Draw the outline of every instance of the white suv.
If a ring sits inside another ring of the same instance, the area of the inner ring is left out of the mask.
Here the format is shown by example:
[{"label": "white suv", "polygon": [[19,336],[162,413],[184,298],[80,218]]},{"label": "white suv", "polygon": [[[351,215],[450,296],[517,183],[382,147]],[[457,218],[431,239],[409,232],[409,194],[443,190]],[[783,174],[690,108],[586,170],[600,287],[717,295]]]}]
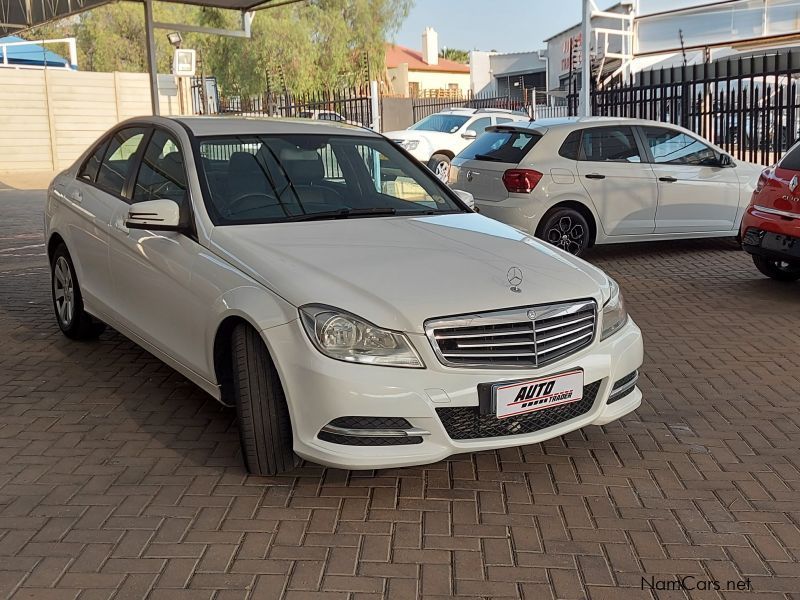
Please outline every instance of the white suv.
[{"label": "white suv", "polygon": [[406,130],[388,132],[383,134],[397,143],[434,172],[440,180],[447,182],[449,174],[450,163],[454,156],[460,152],[485,131],[487,127],[519,121],[528,121],[529,117],[523,113],[500,109],[482,108],[452,108],[423,118]]}]

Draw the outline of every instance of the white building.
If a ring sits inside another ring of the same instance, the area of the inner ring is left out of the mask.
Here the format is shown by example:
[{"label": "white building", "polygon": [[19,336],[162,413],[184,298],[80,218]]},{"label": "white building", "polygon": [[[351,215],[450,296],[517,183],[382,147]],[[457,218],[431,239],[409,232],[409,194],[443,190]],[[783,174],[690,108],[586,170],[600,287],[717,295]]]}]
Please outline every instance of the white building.
[{"label": "white building", "polygon": [[[666,5],[662,0],[627,0],[601,12],[630,15],[629,20],[599,15],[592,19],[593,34],[589,44],[594,66],[593,72],[600,84],[612,76],[634,74],[648,69],[707,62],[726,56],[798,45],[800,41],[800,0],[730,0],[722,2],[679,0],[669,3],[670,10],[658,11]],[[580,23],[547,39],[547,84],[551,94],[557,96],[580,88],[582,61],[582,29]]]}]

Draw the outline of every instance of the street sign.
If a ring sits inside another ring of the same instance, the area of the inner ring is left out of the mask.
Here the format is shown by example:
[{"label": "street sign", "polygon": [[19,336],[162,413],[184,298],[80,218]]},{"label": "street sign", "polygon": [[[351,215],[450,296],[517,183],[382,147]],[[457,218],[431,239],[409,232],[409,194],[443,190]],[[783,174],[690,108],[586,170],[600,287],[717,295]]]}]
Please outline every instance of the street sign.
[{"label": "street sign", "polygon": [[195,75],[196,67],[196,51],[193,49],[179,49],[174,50],[173,67],[173,74],[178,77],[191,77]]}]

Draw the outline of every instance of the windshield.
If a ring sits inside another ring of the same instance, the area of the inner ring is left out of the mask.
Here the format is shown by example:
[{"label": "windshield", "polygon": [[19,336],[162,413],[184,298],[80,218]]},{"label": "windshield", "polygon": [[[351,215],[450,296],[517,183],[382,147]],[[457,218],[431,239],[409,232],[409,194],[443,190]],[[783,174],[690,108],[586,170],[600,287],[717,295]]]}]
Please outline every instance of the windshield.
[{"label": "windshield", "polygon": [[465,212],[427,169],[408,159],[387,140],[360,136],[326,135],[255,135],[201,138],[199,147],[208,191],[206,205],[215,224],[223,225],[384,216],[425,215]]},{"label": "windshield", "polygon": [[469,116],[441,114],[435,114],[424,118],[409,128],[413,130],[436,131],[436,132],[453,133],[463,126],[469,119]]}]

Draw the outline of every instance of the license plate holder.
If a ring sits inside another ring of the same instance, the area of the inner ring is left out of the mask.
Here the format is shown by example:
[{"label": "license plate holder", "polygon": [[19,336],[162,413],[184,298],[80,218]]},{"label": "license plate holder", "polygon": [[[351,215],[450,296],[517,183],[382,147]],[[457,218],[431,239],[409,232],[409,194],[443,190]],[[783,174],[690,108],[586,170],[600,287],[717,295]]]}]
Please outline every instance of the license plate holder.
[{"label": "license plate holder", "polygon": [[479,384],[478,388],[480,415],[493,415],[499,419],[517,416],[579,401],[583,398],[584,371],[580,368],[536,378]]}]

